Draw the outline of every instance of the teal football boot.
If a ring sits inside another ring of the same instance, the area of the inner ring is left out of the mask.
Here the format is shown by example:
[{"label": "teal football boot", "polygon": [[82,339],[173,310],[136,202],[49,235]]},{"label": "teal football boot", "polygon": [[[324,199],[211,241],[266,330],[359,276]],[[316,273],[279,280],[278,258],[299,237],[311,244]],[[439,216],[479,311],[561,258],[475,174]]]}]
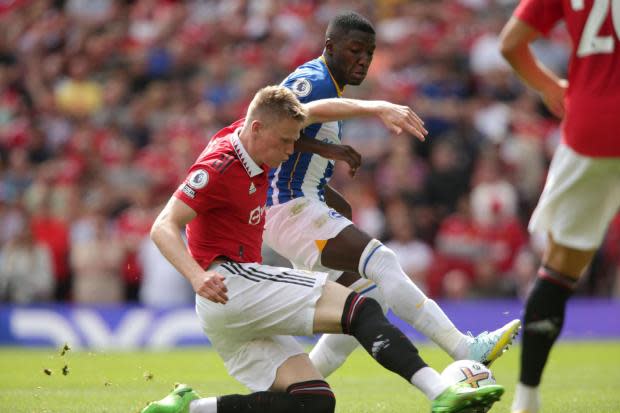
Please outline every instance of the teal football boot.
[{"label": "teal football boot", "polygon": [[468,359],[476,361],[488,366],[505,352],[512,343],[513,340],[517,335],[521,327],[521,320],[515,319],[495,331],[489,332],[484,332],[472,338],[469,344],[469,354]]}]

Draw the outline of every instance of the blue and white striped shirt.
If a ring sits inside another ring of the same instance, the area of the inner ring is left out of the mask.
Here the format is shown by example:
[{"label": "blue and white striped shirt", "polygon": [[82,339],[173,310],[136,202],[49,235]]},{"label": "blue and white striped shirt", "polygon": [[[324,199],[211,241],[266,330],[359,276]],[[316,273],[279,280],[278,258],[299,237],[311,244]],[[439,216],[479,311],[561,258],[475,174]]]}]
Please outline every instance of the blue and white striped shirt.
[{"label": "blue and white striped shirt", "polygon": [[[285,203],[299,197],[306,197],[318,199],[324,202],[324,187],[333,175],[334,161],[322,157],[316,154],[296,152],[277,168],[270,170],[267,206]],[[323,99],[340,97],[341,91],[330,73],[322,56],[300,66],[283,81],[282,85],[292,90],[302,103]],[[319,140],[323,142],[340,144],[342,135],[342,122],[330,122],[322,124],[318,123],[307,126],[302,132],[305,136]]]}]

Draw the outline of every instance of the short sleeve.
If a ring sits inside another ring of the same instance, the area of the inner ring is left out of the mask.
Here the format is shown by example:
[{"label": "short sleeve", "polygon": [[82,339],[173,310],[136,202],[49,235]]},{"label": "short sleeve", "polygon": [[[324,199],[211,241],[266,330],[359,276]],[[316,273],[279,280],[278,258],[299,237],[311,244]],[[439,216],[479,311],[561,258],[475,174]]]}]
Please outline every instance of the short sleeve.
[{"label": "short sleeve", "polygon": [[209,164],[205,163],[201,163],[193,166],[185,179],[175,192],[174,196],[182,201],[197,213],[204,212],[214,205],[221,196],[221,191],[219,183],[221,175]]},{"label": "short sleeve", "polygon": [[562,0],[521,0],[514,13],[515,17],[531,26],[541,33],[545,35],[563,18],[563,7]]},{"label": "short sleeve", "polygon": [[311,102],[318,99],[317,94],[319,87],[317,80],[312,75],[301,73],[296,73],[292,75],[283,82],[283,85],[292,91],[296,95],[300,102],[305,103]]},{"label": "short sleeve", "polygon": [[[338,91],[329,73],[323,63],[317,59],[301,67],[291,74],[283,81],[281,85],[290,89],[296,95],[300,102],[307,103],[323,99],[335,98],[339,96]],[[313,138],[321,128],[321,124],[312,124],[303,130],[305,136]]]},{"label": "short sleeve", "polygon": [[331,77],[324,66],[317,59],[310,64],[302,66],[292,73],[282,82],[282,86],[289,88],[297,97],[302,103],[306,103],[322,99],[338,97],[338,93]]}]

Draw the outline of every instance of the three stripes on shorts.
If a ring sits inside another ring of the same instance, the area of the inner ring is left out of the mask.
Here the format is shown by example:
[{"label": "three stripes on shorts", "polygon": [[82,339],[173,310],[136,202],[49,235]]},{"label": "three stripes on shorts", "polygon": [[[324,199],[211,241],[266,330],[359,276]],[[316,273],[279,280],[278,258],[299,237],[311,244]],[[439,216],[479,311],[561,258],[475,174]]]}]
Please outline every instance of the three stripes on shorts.
[{"label": "three stripes on shorts", "polygon": [[240,276],[254,282],[268,281],[286,283],[309,287],[314,287],[316,279],[311,276],[305,276],[297,273],[286,271],[280,271],[278,267],[273,267],[279,271],[275,273],[266,272],[250,266],[245,266],[245,267],[238,263],[229,261],[221,264],[221,266],[232,274]]}]

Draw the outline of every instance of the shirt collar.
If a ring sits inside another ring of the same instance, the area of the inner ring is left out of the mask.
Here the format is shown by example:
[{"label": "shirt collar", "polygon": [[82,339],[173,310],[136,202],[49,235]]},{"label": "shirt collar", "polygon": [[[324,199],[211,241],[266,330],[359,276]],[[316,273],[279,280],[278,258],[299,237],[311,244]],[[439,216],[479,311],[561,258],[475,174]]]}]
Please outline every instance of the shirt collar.
[{"label": "shirt collar", "polygon": [[344,91],[344,87],[341,89],[335,79],[331,72],[324,56],[325,55],[320,55],[319,59],[325,66],[330,77],[336,89],[339,98],[343,93]]},{"label": "shirt collar", "polygon": [[240,140],[239,135],[241,128],[237,128],[232,134],[230,140],[237,156],[240,160],[249,176],[253,177],[265,171],[250,157],[250,156]]}]

